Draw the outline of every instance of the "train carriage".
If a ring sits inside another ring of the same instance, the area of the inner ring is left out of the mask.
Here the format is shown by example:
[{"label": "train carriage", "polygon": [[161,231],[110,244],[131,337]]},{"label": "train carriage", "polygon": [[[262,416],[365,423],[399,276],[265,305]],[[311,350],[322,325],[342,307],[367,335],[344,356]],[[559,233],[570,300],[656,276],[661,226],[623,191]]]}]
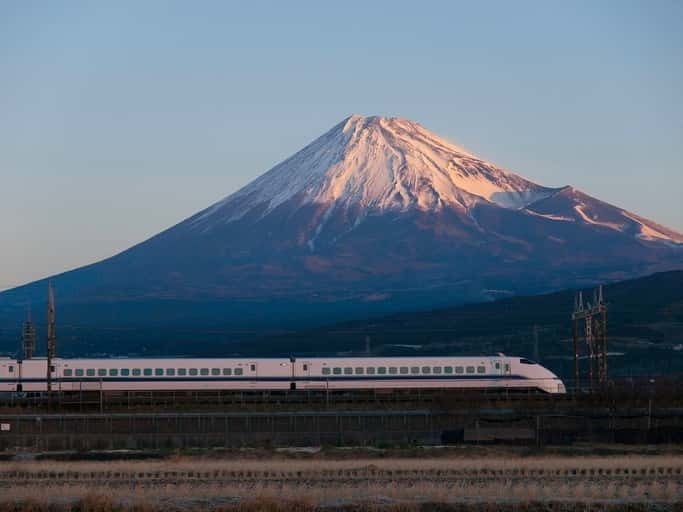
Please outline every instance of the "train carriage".
[{"label": "train carriage", "polygon": [[[52,361],[51,376],[53,390],[72,391],[140,391],[321,389],[325,390],[451,388],[476,389],[533,389],[548,393],[566,393],[565,386],[557,376],[539,364],[524,358],[499,355],[472,357],[404,357],[294,358],[204,358],[135,358],[69,359],[56,358]],[[47,390],[47,370],[45,358],[36,358],[24,361],[0,358],[0,391],[42,392]]]}]

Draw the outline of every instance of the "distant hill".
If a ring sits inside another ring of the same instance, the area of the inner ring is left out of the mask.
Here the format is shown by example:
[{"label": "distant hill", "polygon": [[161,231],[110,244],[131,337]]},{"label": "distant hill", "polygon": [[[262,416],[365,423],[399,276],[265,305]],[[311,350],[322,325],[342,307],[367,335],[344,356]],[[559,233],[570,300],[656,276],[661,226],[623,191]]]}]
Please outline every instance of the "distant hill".
[{"label": "distant hill", "polygon": [[[374,355],[449,354],[484,354],[500,352],[538,358],[540,362],[567,378],[572,374],[572,360],[571,316],[575,289],[544,295],[520,297],[426,312],[397,314],[377,319],[350,322],[288,335],[266,337],[237,345],[235,350],[255,353],[304,355],[343,352],[363,353],[368,343]],[[609,357],[609,369],[612,376],[683,373],[683,271],[671,271],[609,285],[604,288],[608,306],[608,348],[610,353],[620,353]],[[534,325],[538,336],[538,354],[534,346]],[[587,298],[592,297],[587,289]]]},{"label": "distant hill", "polygon": [[[282,312],[287,305],[279,304],[280,317],[259,319],[247,303],[240,312],[251,329],[237,329],[227,323],[206,319],[219,316],[223,305],[215,304],[212,311],[193,309],[190,303],[177,302],[174,306],[185,314],[187,325],[164,322],[162,313],[152,318],[135,318],[135,324],[124,324],[115,316],[105,319],[94,307],[91,311],[97,323],[89,323],[89,317],[82,318],[79,325],[69,324],[57,315],[57,353],[62,356],[87,355],[144,355],[251,356],[364,354],[368,344],[373,355],[453,355],[505,353],[535,358],[565,378],[572,374],[571,315],[575,290],[565,290],[545,295],[519,297],[483,303],[358,320],[303,330],[293,330]],[[683,373],[683,271],[671,271],[607,285],[605,295],[608,306],[608,341],[610,353],[619,353],[609,357],[611,376]],[[7,354],[14,354],[18,348],[18,329],[0,332],[9,341],[2,350]],[[322,323],[329,318],[311,306],[305,321]],[[44,325],[38,322],[39,353],[44,352]],[[534,325],[538,335],[538,355],[534,347]]]}]

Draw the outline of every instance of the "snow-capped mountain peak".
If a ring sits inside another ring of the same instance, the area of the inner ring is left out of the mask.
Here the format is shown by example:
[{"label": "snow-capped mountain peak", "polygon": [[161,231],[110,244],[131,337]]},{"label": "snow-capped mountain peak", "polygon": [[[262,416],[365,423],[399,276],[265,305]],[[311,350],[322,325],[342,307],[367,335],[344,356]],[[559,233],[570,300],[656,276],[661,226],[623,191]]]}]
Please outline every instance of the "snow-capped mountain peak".
[{"label": "snow-capped mountain peak", "polygon": [[[409,121],[395,118],[350,116],[291,157],[224,200],[112,258],[54,277],[61,304],[88,305],[88,311],[112,311],[100,318],[116,317],[124,322],[138,322],[141,303],[148,318],[160,318],[182,326],[191,318],[217,326],[227,318],[266,326],[274,312],[283,323],[303,319],[313,325],[322,318],[351,318],[355,315],[482,300],[517,294],[530,294],[683,268],[683,235],[570,187],[545,188],[490,164]],[[44,292],[44,281],[2,294],[0,298],[23,316],[28,295],[35,303]],[[198,309],[185,309],[189,304],[199,304]]]},{"label": "snow-capped mountain peak", "polygon": [[359,209],[361,215],[376,211],[417,209],[429,211],[448,206],[466,210],[480,201],[490,202],[505,208],[518,209],[552,194],[555,190],[538,185],[486,162],[430,132],[418,124],[402,118],[352,115],[314,141],[243,188],[202,213],[195,221],[200,225],[208,221],[228,222],[236,220],[256,209],[265,215],[284,203],[293,200],[298,204],[327,204],[347,208],[353,206]]}]

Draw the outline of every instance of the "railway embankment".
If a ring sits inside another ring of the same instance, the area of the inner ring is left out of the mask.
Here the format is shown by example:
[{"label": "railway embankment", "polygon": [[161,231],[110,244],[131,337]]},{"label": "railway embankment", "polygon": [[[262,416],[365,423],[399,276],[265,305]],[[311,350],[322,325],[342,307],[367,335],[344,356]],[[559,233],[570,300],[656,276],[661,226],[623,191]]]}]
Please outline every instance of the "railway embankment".
[{"label": "railway embankment", "polygon": [[683,407],[677,394],[656,396],[649,394],[550,396],[463,395],[455,393],[411,393],[314,395],[303,393],[268,395],[233,394],[166,396],[161,395],[53,397],[49,404],[41,397],[14,397],[0,405],[0,451],[7,453],[31,451],[147,450],[162,451],[251,447],[329,446],[391,446],[489,445],[502,444],[535,447],[580,445],[587,443],[630,445],[683,443]]}]

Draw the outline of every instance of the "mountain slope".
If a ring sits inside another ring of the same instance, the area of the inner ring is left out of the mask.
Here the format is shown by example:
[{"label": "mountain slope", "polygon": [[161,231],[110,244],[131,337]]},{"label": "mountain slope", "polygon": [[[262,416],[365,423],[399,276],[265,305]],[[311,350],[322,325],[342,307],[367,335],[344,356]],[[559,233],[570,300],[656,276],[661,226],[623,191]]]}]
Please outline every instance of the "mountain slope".
[{"label": "mountain slope", "polygon": [[[113,325],[148,322],[153,318],[189,327],[218,323],[244,326],[307,325],[368,314],[485,300],[522,293],[537,293],[565,287],[622,279],[683,266],[683,235],[568,187],[546,188],[486,162],[437,137],[415,123],[403,119],[351,116],[285,161],[225,199],[156,236],[109,259],[54,277],[58,305],[66,321]],[[0,322],[18,323],[28,303],[43,303],[45,282],[37,282],[0,294]]]}]

